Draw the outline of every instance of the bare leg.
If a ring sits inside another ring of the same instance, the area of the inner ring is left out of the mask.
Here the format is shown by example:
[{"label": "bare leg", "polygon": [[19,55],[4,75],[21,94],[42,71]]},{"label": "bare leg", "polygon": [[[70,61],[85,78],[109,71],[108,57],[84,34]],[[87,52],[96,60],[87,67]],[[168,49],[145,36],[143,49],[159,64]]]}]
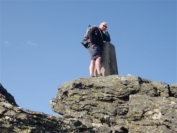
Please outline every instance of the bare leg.
[{"label": "bare leg", "polygon": [[101,57],[99,57],[96,59],[95,66],[96,64],[96,69],[98,74],[101,74]]},{"label": "bare leg", "polygon": [[93,76],[94,72],[95,62],[95,60],[91,60],[89,69],[90,71],[90,76]]}]

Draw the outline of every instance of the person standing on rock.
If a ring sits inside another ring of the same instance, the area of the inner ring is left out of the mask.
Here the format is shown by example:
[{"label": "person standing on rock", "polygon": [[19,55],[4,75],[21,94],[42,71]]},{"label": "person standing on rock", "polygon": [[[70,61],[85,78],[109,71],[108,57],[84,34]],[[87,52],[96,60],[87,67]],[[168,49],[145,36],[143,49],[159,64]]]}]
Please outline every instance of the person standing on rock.
[{"label": "person standing on rock", "polygon": [[91,56],[91,60],[89,68],[90,72],[90,77],[94,77],[94,70],[96,67],[97,74],[98,76],[102,76],[101,71],[101,58],[104,42],[104,41],[109,42],[111,41],[109,34],[107,30],[107,23],[105,22],[101,22],[103,23],[100,23],[99,27],[93,27],[89,33],[88,36],[90,40],[90,45],[88,49]]}]

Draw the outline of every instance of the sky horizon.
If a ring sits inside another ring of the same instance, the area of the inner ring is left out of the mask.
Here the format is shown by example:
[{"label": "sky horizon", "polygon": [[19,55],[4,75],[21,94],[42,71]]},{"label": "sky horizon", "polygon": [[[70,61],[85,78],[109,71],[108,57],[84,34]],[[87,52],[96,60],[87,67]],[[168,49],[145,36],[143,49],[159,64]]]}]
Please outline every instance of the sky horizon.
[{"label": "sky horizon", "polygon": [[130,74],[154,81],[164,82],[168,84],[177,83],[177,30],[177,24],[176,20],[177,16],[177,0],[104,0],[100,2],[100,0],[87,0],[83,1],[77,0],[30,0],[0,0],[0,41],[1,45],[0,50],[0,82],[7,91],[13,95],[17,103],[20,107],[43,112],[47,114],[55,114],[50,107],[50,100],[55,97],[58,89],[64,82],[71,81],[80,77],[89,77],[89,72],[90,56],[88,50],[83,47],[81,43],[84,34],[88,25],[98,25],[105,20],[108,24],[108,28],[111,38],[111,43],[115,46],[118,70],[120,75],[125,75]]}]

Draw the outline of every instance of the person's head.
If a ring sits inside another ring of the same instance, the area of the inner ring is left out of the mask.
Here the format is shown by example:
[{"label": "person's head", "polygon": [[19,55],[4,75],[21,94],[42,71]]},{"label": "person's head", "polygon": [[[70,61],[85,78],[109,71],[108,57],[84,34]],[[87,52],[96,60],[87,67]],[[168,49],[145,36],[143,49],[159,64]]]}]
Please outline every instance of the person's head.
[{"label": "person's head", "polygon": [[106,22],[102,22],[101,24],[100,22],[99,28],[104,31],[107,29],[107,23]]}]

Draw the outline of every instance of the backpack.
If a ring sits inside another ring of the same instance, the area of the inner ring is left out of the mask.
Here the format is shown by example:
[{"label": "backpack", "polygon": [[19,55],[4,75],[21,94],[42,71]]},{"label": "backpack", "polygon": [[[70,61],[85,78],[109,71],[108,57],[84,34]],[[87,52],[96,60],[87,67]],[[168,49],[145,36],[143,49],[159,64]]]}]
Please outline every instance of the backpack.
[{"label": "backpack", "polygon": [[92,26],[90,25],[88,25],[87,29],[84,35],[84,37],[81,43],[85,48],[88,48],[89,47],[89,43],[91,43],[87,40],[89,39],[88,35],[92,28]]},{"label": "backpack", "polygon": [[[84,35],[84,37],[81,43],[85,48],[89,48],[90,45],[88,44],[90,44],[89,37],[88,38],[89,33],[93,27],[96,27],[94,26],[88,25],[87,29]],[[106,32],[105,30],[106,40],[104,41],[108,42],[112,41],[111,40],[110,36],[107,30]],[[103,37],[101,31],[100,32],[103,40]],[[99,29],[99,28],[98,27],[98,29]]]}]

